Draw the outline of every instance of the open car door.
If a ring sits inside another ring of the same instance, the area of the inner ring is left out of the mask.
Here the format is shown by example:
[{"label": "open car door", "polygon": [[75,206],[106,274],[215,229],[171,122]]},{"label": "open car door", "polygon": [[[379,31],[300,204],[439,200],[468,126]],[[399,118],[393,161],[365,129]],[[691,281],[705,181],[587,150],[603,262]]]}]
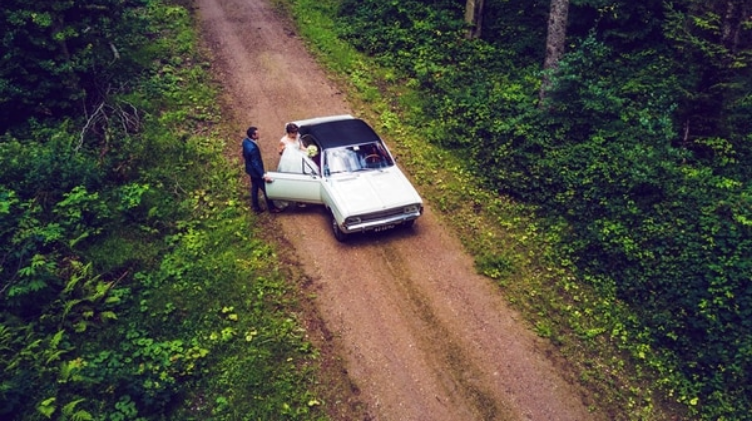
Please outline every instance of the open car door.
[{"label": "open car door", "polygon": [[266,192],[269,199],[276,200],[317,204],[323,204],[321,196],[322,182],[322,178],[319,174],[315,164],[307,158],[302,161],[302,173],[296,172],[267,172],[267,174],[273,181],[266,183]]}]

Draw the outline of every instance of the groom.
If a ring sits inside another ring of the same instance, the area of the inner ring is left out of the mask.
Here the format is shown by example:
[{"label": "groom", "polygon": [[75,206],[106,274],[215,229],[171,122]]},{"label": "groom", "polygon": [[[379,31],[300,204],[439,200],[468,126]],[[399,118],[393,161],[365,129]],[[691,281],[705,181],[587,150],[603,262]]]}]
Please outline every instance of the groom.
[{"label": "groom", "polygon": [[250,176],[251,182],[251,187],[250,192],[253,211],[258,214],[264,211],[259,205],[259,190],[263,191],[266,202],[266,206],[269,211],[273,213],[281,212],[267,196],[265,183],[271,179],[266,175],[260,149],[257,143],[259,136],[257,127],[252,126],[247,129],[247,136],[242,142],[242,152],[245,163],[245,172]]}]

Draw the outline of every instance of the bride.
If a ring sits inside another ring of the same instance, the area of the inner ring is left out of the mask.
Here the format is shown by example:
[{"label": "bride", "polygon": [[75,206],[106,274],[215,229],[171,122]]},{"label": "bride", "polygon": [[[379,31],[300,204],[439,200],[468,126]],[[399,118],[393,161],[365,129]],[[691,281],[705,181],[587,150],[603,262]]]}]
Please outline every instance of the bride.
[{"label": "bride", "polygon": [[[304,147],[298,133],[298,126],[293,123],[288,123],[285,128],[286,134],[280,139],[279,148],[280,160],[277,169],[278,172],[293,173],[303,173],[303,163],[307,155]],[[274,200],[276,207],[283,209],[289,206],[291,202]],[[298,207],[305,207],[304,203],[298,203]]]},{"label": "bride", "polygon": [[298,126],[293,123],[288,123],[285,128],[286,134],[280,139],[279,148],[280,159],[277,170],[279,172],[287,172],[302,173],[302,162],[306,152],[298,133]]}]

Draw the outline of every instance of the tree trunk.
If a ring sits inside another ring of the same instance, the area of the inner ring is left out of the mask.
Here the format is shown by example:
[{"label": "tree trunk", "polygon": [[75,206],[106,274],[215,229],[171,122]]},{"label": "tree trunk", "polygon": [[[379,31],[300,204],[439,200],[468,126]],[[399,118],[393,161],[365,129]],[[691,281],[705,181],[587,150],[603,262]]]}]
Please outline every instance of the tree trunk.
[{"label": "tree trunk", "polygon": [[542,104],[551,82],[550,79],[551,74],[556,71],[560,60],[564,53],[566,38],[566,31],[568,15],[569,0],[551,0],[550,10],[548,24],[548,32],[546,44],[546,51],[543,69],[543,77],[541,87],[539,94],[539,104]]},{"label": "tree trunk", "polygon": [[741,34],[744,30],[744,25],[749,23],[752,18],[750,15],[751,2],[748,0],[728,0],[725,6],[725,11],[722,23],[722,31],[721,36],[723,45],[728,49],[731,54],[736,54],[740,48],[745,48],[740,46]]},{"label": "tree trunk", "polygon": [[484,0],[466,0],[465,21],[469,26],[466,36],[469,39],[479,38],[481,35],[482,26],[483,8]]}]

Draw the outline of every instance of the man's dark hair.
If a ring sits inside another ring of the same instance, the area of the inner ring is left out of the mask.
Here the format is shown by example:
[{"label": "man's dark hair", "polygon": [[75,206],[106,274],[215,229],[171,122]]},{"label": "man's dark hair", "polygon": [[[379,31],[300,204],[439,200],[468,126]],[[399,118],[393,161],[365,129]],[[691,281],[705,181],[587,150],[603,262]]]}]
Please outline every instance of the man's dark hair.
[{"label": "man's dark hair", "polygon": [[255,133],[256,133],[258,127],[252,126],[248,128],[246,133],[247,133],[248,138],[252,138]]}]

